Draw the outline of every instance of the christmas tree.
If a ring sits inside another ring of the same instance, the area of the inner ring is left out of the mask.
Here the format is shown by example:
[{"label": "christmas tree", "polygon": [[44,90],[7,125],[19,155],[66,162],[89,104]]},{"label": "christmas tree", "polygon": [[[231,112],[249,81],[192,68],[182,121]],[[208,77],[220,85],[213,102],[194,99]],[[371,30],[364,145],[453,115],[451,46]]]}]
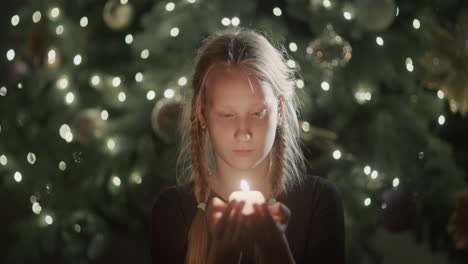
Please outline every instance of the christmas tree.
[{"label": "christmas tree", "polygon": [[456,194],[467,188],[466,141],[468,102],[468,7],[465,1],[328,0],[220,1],[195,0],[165,1],[133,0],[32,0],[2,4],[1,24],[3,35],[0,52],[0,192],[2,199],[0,263],[126,263],[130,262],[149,263],[149,223],[151,207],[160,190],[175,183],[179,119],[184,99],[190,89],[190,75],[197,49],[205,38],[214,32],[229,27],[247,27],[260,31],[288,54],[288,66],[295,69],[298,75],[297,88],[302,94],[303,109],[299,114],[302,141],[309,165],[309,173],[328,178],[338,186],[344,199],[348,263],[385,263],[383,251],[373,240],[377,231],[411,234],[408,239],[429,244],[432,251],[442,253],[450,263],[467,263],[468,228],[462,220],[467,205],[456,208]]}]

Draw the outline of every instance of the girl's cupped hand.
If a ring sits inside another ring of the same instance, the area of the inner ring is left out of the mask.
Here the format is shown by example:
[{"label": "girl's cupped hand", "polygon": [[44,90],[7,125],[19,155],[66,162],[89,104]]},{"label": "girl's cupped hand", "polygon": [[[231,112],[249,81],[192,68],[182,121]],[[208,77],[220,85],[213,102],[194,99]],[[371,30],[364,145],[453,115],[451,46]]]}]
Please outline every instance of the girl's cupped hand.
[{"label": "girl's cupped hand", "polygon": [[208,263],[239,263],[240,254],[245,237],[243,233],[246,227],[245,216],[241,213],[245,202],[238,202],[234,200],[228,203],[223,202],[220,198],[214,197],[210,202],[207,208],[207,217],[209,230],[211,238],[208,255]]}]

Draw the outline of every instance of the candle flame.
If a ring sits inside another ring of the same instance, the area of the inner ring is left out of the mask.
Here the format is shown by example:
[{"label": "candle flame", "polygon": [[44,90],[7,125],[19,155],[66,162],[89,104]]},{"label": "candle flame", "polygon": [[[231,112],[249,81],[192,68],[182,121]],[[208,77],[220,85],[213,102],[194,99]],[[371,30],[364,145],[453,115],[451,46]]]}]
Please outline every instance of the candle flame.
[{"label": "candle flame", "polygon": [[240,185],[242,191],[249,191],[250,189],[250,187],[247,181],[245,180],[241,180]]}]

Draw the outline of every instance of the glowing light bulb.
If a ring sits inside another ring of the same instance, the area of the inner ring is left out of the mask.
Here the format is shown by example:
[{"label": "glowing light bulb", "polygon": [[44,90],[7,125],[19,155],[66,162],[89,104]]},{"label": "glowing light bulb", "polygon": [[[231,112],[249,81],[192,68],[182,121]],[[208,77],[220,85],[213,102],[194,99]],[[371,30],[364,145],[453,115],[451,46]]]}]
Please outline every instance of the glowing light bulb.
[{"label": "glowing light bulb", "polygon": [[175,27],[170,30],[170,35],[173,37],[175,37],[179,35],[179,28],[177,27]]},{"label": "glowing light bulb", "polygon": [[85,27],[87,27],[88,23],[88,19],[85,15],[85,17],[82,17],[80,20],[80,26],[84,28]]},{"label": "glowing light bulb", "polygon": [[125,40],[126,44],[130,44],[132,43],[134,39],[132,34],[127,34],[125,38]]},{"label": "glowing light bulb", "polygon": [[148,100],[150,101],[154,99],[156,95],[156,93],[152,90],[150,91],[148,91],[147,96],[146,94]]},{"label": "glowing light bulb", "polygon": [[336,149],[333,153],[333,158],[336,160],[340,159],[342,155],[341,151],[337,150]]},{"label": "glowing light bulb", "polygon": [[12,26],[16,26],[18,25],[20,21],[20,17],[18,15],[14,15],[13,17],[12,15],[11,22]]},{"label": "glowing light bulb", "polygon": [[282,14],[282,10],[278,7],[274,7],[273,10],[273,14],[276,16],[281,16]]},{"label": "glowing light bulb", "polygon": [[12,61],[15,57],[15,51],[13,49],[9,49],[6,54],[7,59],[8,61]]},{"label": "glowing light bulb", "polygon": [[322,90],[327,91],[330,89],[330,84],[328,82],[324,81],[321,83],[321,86]]},{"label": "glowing light bulb", "polygon": [[33,14],[32,19],[34,23],[38,23],[41,20],[42,16],[41,12],[39,11],[35,11]]},{"label": "glowing light bulb", "polygon": [[168,2],[170,3],[167,3],[165,7],[166,11],[170,12],[174,10],[175,8],[175,4],[172,2]]},{"label": "glowing light bulb", "polygon": [[164,92],[164,96],[167,98],[171,98],[174,97],[175,93],[173,89],[166,89]]}]

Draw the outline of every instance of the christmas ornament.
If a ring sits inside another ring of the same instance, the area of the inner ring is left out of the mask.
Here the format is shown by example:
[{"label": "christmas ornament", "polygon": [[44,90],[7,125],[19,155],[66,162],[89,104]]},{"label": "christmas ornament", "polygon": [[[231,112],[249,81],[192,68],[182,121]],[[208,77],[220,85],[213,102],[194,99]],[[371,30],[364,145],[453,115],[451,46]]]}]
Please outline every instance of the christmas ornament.
[{"label": "christmas ornament", "polygon": [[457,249],[468,249],[468,191],[463,191],[465,192],[460,193],[458,197],[455,211],[451,217],[448,226],[448,230],[454,242]]},{"label": "christmas ornament", "polygon": [[95,139],[97,139],[103,136],[107,127],[107,122],[101,119],[101,111],[98,109],[86,109],[79,112],[75,118],[73,124],[74,134],[79,142],[85,144]]},{"label": "christmas ornament", "polygon": [[416,221],[417,215],[417,206],[415,196],[410,192],[405,190],[399,189],[392,189],[384,192],[382,197],[383,201],[380,209],[379,210],[379,221],[385,229],[391,232],[401,232],[406,231],[413,227]]},{"label": "christmas ornament", "polygon": [[356,0],[356,8],[357,14],[356,18],[358,23],[365,29],[369,31],[377,32],[382,31],[386,29],[391,25],[395,18],[396,14],[396,6],[394,0]]},{"label": "christmas ornament", "polygon": [[183,107],[180,99],[173,99],[163,98],[156,103],[154,108],[152,112],[151,119],[152,127],[156,134],[160,137],[165,141],[169,143],[173,141],[177,135],[176,134],[179,128],[179,123],[182,113]]},{"label": "christmas ornament", "polygon": [[334,68],[338,66],[342,66],[346,65],[351,58],[351,53],[352,49],[349,43],[346,41],[334,31],[333,27],[329,23],[325,29],[318,39],[314,40],[310,42],[306,50],[307,54],[307,58],[313,62],[313,63],[317,63],[321,66],[328,69]]},{"label": "christmas ornament", "polygon": [[468,78],[467,74],[468,68],[468,13],[464,13],[459,19],[460,23],[457,26],[455,33],[451,33],[442,28],[437,26],[433,27],[432,34],[431,49],[421,57],[420,62],[426,70],[428,75],[425,81],[425,85],[429,88],[443,91],[444,95],[447,99],[452,112],[459,112],[464,116],[468,111]]},{"label": "christmas ornament", "polygon": [[132,5],[128,3],[124,4],[117,0],[109,0],[105,5],[103,11],[103,17],[104,21],[111,29],[116,31],[121,30],[127,27],[132,22],[134,13],[134,9]]}]

